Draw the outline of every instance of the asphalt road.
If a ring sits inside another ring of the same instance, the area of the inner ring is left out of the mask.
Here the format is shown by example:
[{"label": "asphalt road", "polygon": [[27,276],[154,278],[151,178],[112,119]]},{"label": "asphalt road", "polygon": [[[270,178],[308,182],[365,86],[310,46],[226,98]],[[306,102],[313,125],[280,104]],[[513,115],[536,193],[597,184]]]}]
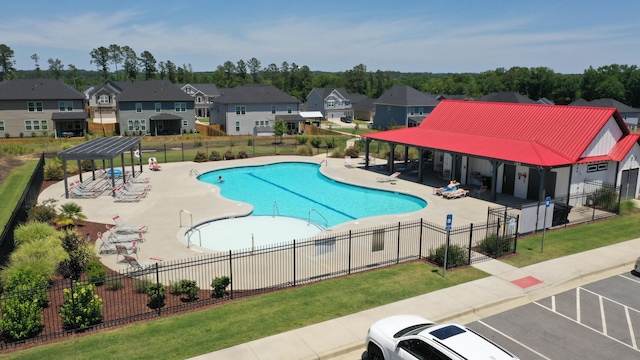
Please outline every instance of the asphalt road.
[{"label": "asphalt road", "polygon": [[[504,347],[523,360],[531,360],[558,359],[562,360],[615,359],[640,359],[640,278],[627,272],[563,292],[517,308],[494,315],[466,325]],[[364,349],[364,343],[362,348],[335,358],[339,360],[360,360]]]}]

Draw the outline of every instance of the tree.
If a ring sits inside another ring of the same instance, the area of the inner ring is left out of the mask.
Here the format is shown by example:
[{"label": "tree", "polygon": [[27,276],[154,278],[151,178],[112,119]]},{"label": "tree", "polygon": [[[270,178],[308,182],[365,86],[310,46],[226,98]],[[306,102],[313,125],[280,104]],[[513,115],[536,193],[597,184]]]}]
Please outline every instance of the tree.
[{"label": "tree", "polygon": [[177,81],[177,69],[176,65],[172,62],[168,60],[165,64],[166,71],[168,80],[172,82],[172,83],[176,83]]},{"label": "tree", "polygon": [[74,88],[78,91],[77,77],[78,79],[78,70],[75,65],[71,64],[66,65],[68,69],[67,71],[68,81],[74,84]]},{"label": "tree", "polygon": [[96,64],[97,69],[102,75],[103,80],[107,80],[109,76],[109,67],[108,65],[110,61],[110,55],[109,50],[105,47],[101,46],[101,47],[93,49],[90,53],[91,59],[90,63]]},{"label": "tree", "polygon": [[139,60],[134,50],[128,46],[124,46],[122,49],[124,60],[124,67],[126,78],[134,82],[137,78],[139,70],[138,65]]},{"label": "tree", "polygon": [[33,54],[30,58],[35,61],[35,76],[36,78],[40,78],[42,77],[41,70],[39,64],[39,57],[37,54]]},{"label": "tree", "polygon": [[149,80],[154,78],[157,74],[156,61],[152,54],[148,51],[143,51],[140,56],[140,60],[141,66],[145,75],[145,80]]},{"label": "tree", "polygon": [[347,71],[343,74],[342,79],[343,85],[348,92],[352,93],[365,94],[367,86],[367,70],[365,65],[359,64],[352,69]]},{"label": "tree", "polygon": [[55,60],[49,57],[48,61],[49,67],[49,71],[53,77],[57,80],[60,79],[62,71],[64,68],[64,66],[60,60],[56,58]]},{"label": "tree", "polygon": [[242,59],[237,62],[236,68],[236,72],[241,84],[245,84],[247,81],[246,82],[247,76],[247,65]]},{"label": "tree", "polygon": [[124,56],[122,48],[119,45],[115,44],[111,44],[109,47],[109,60],[114,64],[115,70],[115,77],[117,80],[118,76],[118,64],[122,63]]},{"label": "tree", "polygon": [[274,128],[274,134],[275,136],[280,138],[280,144],[282,141],[282,136],[286,133],[288,129],[286,124],[284,121],[280,119],[276,119],[275,121]]},{"label": "tree", "polygon": [[11,79],[16,71],[15,67],[15,60],[13,60],[14,55],[14,51],[8,46],[4,44],[0,44],[0,81],[9,80]]},{"label": "tree", "polygon": [[60,206],[60,212],[57,217],[56,220],[57,225],[66,227],[70,226],[74,226],[80,222],[87,219],[86,215],[82,213],[82,207],[74,202],[70,202]]},{"label": "tree", "polygon": [[268,67],[263,70],[265,81],[265,83],[276,86],[279,81],[280,81],[281,75],[278,66],[274,63],[270,64]]},{"label": "tree", "polygon": [[261,64],[259,60],[254,57],[248,61],[248,68],[249,72],[252,77],[253,83],[258,83],[258,78]]}]

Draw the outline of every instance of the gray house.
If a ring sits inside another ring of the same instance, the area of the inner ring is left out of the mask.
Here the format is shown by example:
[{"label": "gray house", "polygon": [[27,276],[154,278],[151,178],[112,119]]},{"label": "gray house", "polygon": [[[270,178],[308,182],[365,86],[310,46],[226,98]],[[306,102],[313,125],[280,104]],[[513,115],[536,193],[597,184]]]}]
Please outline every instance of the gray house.
[{"label": "gray house", "polygon": [[210,124],[221,124],[221,129],[230,135],[273,135],[273,127],[277,118],[285,122],[290,133],[299,133],[305,120],[299,113],[301,101],[271,85],[249,84],[239,86],[229,89],[220,89],[221,95],[212,99],[213,103],[209,109],[210,119]]},{"label": "gray house", "polygon": [[117,97],[117,117],[120,127],[120,133],[125,134],[175,135],[195,132],[194,99],[174,84],[165,80],[150,80],[131,83]]},{"label": "gray house", "polygon": [[380,97],[375,103],[376,109],[372,127],[384,129],[388,129],[396,126],[413,127],[418,126],[431,111],[438,105],[439,101],[431,94],[421,92],[407,85],[395,85],[384,93]]},{"label": "gray house", "polygon": [[86,98],[88,102],[89,113],[89,117],[92,118],[94,123],[103,123],[101,124],[117,123],[116,108],[116,98],[126,87],[132,84],[131,82],[115,81],[108,80],[99,85],[88,88],[85,91]]},{"label": "gray house", "polygon": [[220,91],[215,84],[199,83],[194,84],[187,84],[179,85],[180,89],[194,98],[194,106],[195,116],[198,118],[209,118],[209,110],[214,98],[220,95]]},{"label": "gray house", "polygon": [[313,88],[307,96],[306,111],[320,111],[327,120],[338,120],[342,117],[349,117],[354,118],[353,101],[352,103],[351,95],[343,88]]},{"label": "gray house", "polygon": [[21,134],[26,137],[39,136],[48,136],[53,132],[54,136],[59,137],[83,136],[86,130],[85,96],[68,85],[54,79],[16,79],[0,83],[0,136],[7,137],[17,137]]},{"label": "gray house", "polygon": [[570,104],[576,106],[582,106],[603,107],[616,108],[622,117],[625,123],[631,131],[636,131],[638,128],[638,124],[640,112],[640,109],[631,107],[614,99],[610,98],[605,98],[601,99],[596,99],[591,101],[587,101],[583,99],[579,99]]},{"label": "gray house", "polygon": [[370,98],[365,95],[357,94],[351,94],[353,104],[352,105],[353,110],[354,114],[353,118],[356,119],[363,120],[371,122],[375,114],[375,99]]}]

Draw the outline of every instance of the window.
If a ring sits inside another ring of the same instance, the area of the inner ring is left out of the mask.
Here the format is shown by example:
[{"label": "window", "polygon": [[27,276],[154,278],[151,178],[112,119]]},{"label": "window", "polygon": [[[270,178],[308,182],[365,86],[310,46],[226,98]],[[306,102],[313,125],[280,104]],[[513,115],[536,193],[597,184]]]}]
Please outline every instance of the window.
[{"label": "window", "polygon": [[5,130],[5,128],[4,121],[0,121],[0,131],[4,132]]},{"label": "window", "polygon": [[141,131],[146,132],[146,120],[131,119],[129,120],[128,121],[128,130],[131,131]]},{"label": "window", "polygon": [[162,108],[161,103],[155,103],[154,105],[155,111],[156,113],[160,113]]},{"label": "window", "polygon": [[416,108],[412,107],[410,109],[409,107],[409,112],[411,116],[415,115],[415,109]]},{"label": "window", "polygon": [[235,131],[238,132],[240,131],[240,123],[241,122],[237,121],[235,123]]},{"label": "window", "polygon": [[73,102],[71,101],[59,101],[58,104],[59,110],[60,112],[69,111],[73,111]]},{"label": "window", "polygon": [[287,109],[287,113],[290,114],[292,113],[292,106],[288,106]]},{"label": "window", "polygon": [[265,120],[265,122],[264,120],[265,126],[269,126],[269,122],[270,124],[269,120]]},{"label": "window", "polygon": [[274,114],[276,113],[276,107],[277,106],[273,105],[271,107],[271,113]]},{"label": "window", "polygon": [[198,103],[202,103],[202,99],[204,99],[200,96],[196,97],[196,102]]},{"label": "window", "polygon": [[27,131],[31,131],[32,129],[32,121],[30,120],[25,120],[25,130]]},{"label": "window", "polygon": [[43,103],[39,101],[35,102],[28,102],[28,111],[31,112],[42,112],[43,110]]},{"label": "window", "polygon": [[48,125],[47,120],[40,120],[40,124],[41,130],[48,130]]},{"label": "window", "polygon": [[255,126],[260,126],[260,123],[257,119],[255,122]]},{"label": "window", "polygon": [[109,95],[100,95],[98,102],[100,104],[108,104],[110,103],[110,99]]},{"label": "window", "polygon": [[335,105],[335,100],[333,99],[329,99],[331,100],[327,100],[327,107],[334,107]]},{"label": "window", "polygon": [[175,111],[178,112],[186,112],[186,103],[184,102],[176,102],[175,104],[174,102]]},{"label": "window", "polygon": [[188,127],[189,125],[188,120],[184,119],[182,121],[182,126],[184,127]]},{"label": "window", "polygon": [[587,171],[588,173],[591,172],[606,171],[608,167],[607,163],[598,163],[596,164],[589,164],[587,167]]},{"label": "window", "polygon": [[387,113],[390,114],[391,114],[391,106],[388,106],[387,109]]},{"label": "window", "polygon": [[143,111],[142,107],[142,103],[135,103],[136,114],[137,113],[142,113]]},{"label": "window", "polygon": [[237,106],[235,107],[236,113],[236,115],[245,115],[246,113],[246,106]]},{"label": "window", "polygon": [[347,107],[351,105],[351,104],[350,100],[345,100],[344,103],[345,106]]},{"label": "window", "polygon": [[423,109],[421,106],[418,111],[419,115],[423,115]]}]

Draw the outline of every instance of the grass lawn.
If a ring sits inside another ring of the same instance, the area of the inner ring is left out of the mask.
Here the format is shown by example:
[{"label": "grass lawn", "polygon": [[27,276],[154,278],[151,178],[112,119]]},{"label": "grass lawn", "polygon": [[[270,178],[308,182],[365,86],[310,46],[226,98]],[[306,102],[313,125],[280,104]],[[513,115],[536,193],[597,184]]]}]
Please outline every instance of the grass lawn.
[{"label": "grass lawn", "polygon": [[22,351],[6,354],[6,359],[77,359],[98,358],[103,359],[140,358],[182,359],[225,348],[364,310],[485,277],[486,273],[471,267],[447,272],[446,278],[442,277],[442,270],[422,262],[413,262],[353,276],[329,280],[301,287],[236,301],[206,310],[128,326],[124,328],[102,332]]},{"label": "grass lawn", "polygon": [[[24,191],[25,187],[32,175],[39,160],[27,160],[25,164],[14,170],[0,186],[0,207],[0,224],[4,228]],[[15,190],[19,188],[19,192]]]},{"label": "grass lawn", "polygon": [[546,232],[543,252],[541,254],[542,233],[519,239],[517,246],[517,255],[503,261],[517,267],[521,267],[548,260],[573,254],[613,244],[640,237],[640,214],[634,213],[588,224]]}]

